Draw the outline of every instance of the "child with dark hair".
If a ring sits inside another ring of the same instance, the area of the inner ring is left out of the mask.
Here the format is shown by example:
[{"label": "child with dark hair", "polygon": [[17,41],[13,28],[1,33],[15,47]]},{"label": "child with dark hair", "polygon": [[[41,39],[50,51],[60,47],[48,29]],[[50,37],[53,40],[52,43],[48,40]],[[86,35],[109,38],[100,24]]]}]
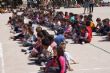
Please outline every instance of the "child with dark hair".
[{"label": "child with dark hair", "polygon": [[83,21],[84,16],[82,15],[80,15],[79,18],[81,20],[79,20],[81,24]]},{"label": "child with dark hair", "polygon": [[64,51],[63,48],[58,48],[57,51],[58,60],[59,68],[59,72],[57,73],[66,73],[67,72],[66,59],[64,55]]},{"label": "child with dark hair", "polygon": [[93,32],[95,32],[95,25],[92,19],[93,15],[91,14],[89,14],[87,20],[90,21],[90,27],[91,27]]},{"label": "child with dark hair", "polygon": [[57,45],[54,39],[54,35],[49,35],[48,38],[50,40],[51,44],[50,47],[51,45],[52,49],[57,47]]},{"label": "child with dark hair", "polygon": [[53,51],[54,55],[51,60],[48,61],[46,65],[46,67],[42,67],[39,69],[44,70],[45,73],[51,72],[54,73],[58,73],[59,69],[59,66],[57,56],[58,56],[57,53],[57,48],[54,48]]},{"label": "child with dark hair", "polygon": [[69,18],[70,22],[73,22],[74,24],[75,17],[73,13],[70,13]]},{"label": "child with dark hair", "polygon": [[110,20],[107,18],[102,21],[104,26],[101,31],[102,33],[102,35],[107,35],[107,34],[110,30]]},{"label": "child with dark hair", "polygon": [[23,46],[26,47],[34,45],[33,44],[34,41],[35,43],[36,37],[34,34],[34,33],[30,27],[27,31],[29,36],[29,38],[24,41]]},{"label": "child with dark hair", "polygon": [[67,70],[66,65],[66,58],[64,56],[64,50],[63,49],[59,47],[60,48],[55,48],[53,49],[54,55],[54,57],[49,61],[48,62],[46,65],[46,67],[44,67],[44,69],[45,73],[49,73],[47,72],[51,73],[49,72],[56,73],[66,73],[66,68]]},{"label": "child with dark hair", "polygon": [[69,52],[67,51],[66,50],[66,45],[63,41],[60,45],[60,46],[64,51],[64,55],[66,59],[67,65],[67,67],[69,71],[73,71],[73,70],[70,65],[70,61],[72,61],[73,64],[77,64],[76,63],[73,59]]},{"label": "child with dark hair", "polygon": [[44,37],[43,33],[42,32],[38,32],[37,35],[37,40],[33,46],[33,47],[29,56],[31,59],[31,57],[35,57],[39,56],[42,52],[42,40]]},{"label": "child with dark hair", "polygon": [[68,19],[69,19],[69,15],[68,12],[65,12],[65,17],[63,18]]},{"label": "child with dark hair", "polygon": [[32,27],[32,23],[33,25],[32,21],[29,21],[28,26],[31,27]]},{"label": "child with dark hair", "polygon": [[50,34],[45,30],[40,31],[42,32],[45,37],[46,37]]},{"label": "child with dark hair", "polygon": [[44,38],[42,41],[42,45],[44,50],[45,56],[49,58],[53,56],[53,50],[51,46],[49,45],[51,45],[51,41],[47,38]]},{"label": "child with dark hair", "polygon": [[86,29],[87,31],[86,36],[87,38],[85,42],[88,43],[90,43],[92,38],[92,30],[90,26],[90,23],[92,22],[88,21],[86,23]]},{"label": "child with dark hair", "polygon": [[97,18],[96,21],[97,22],[96,29],[96,33],[100,35],[101,35],[101,30],[103,27],[103,26],[102,22],[100,18]]},{"label": "child with dark hair", "polygon": [[59,29],[58,32],[58,33],[55,38],[55,42],[57,43],[58,47],[60,43],[63,42],[64,42],[65,38],[63,34],[64,32],[64,30],[63,29]]},{"label": "child with dark hair", "polygon": [[36,30],[36,32],[41,32],[42,30],[42,28],[41,27],[37,27]]},{"label": "child with dark hair", "polygon": [[79,40],[79,44],[81,44],[85,43],[85,42],[87,38],[86,34],[87,34],[86,26],[82,25],[84,26],[81,26],[80,35]]},{"label": "child with dark hair", "polygon": [[74,42],[74,43],[78,43],[79,42],[80,32],[80,25],[79,21],[76,20],[74,23],[73,31],[71,32],[73,32],[72,39]]},{"label": "child with dark hair", "polygon": [[54,48],[53,50],[54,54],[54,56],[47,64],[44,70],[46,73],[50,72],[55,73],[66,73],[67,71],[68,65],[67,67],[67,62],[66,58],[64,54],[64,50],[63,47],[59,46],[58,48]]},{"label": "child with dark hair", "polygon": [[64,35],[66,38],[70,38],[72,30],[72,26],[68,24],[67,24],[64,34]]},{"label": "child with dark hair", "polygon": [[42,49],[43,47],[42,54],[39,56],[38,63],[39,61],[41,65],[45,65],[47,61],[48,62],[53,56],[53,50],[51,46],[50,45],[51,43],[49,39],[48,38],[44,38],[43,40],[42,38]]}]

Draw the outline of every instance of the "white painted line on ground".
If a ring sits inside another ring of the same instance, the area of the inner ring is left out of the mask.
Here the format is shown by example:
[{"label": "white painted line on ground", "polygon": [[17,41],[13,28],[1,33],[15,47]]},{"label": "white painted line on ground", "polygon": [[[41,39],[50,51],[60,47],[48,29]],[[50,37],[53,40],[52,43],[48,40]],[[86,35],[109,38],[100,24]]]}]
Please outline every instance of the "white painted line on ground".
[{"label": "white painted line on ground", "polygon": [[103,68],[96,68],[84,69],[80,69],[77,71],[83,71],[94,70],[110,70],[110,67],[106,68],[107,67]]},{"label": "white painted line on ground", "polygon": [[4,60],[3,53],[2,44],[0,42],[0,57],[2,70],[2,73],[5,73],[4,64]]}]

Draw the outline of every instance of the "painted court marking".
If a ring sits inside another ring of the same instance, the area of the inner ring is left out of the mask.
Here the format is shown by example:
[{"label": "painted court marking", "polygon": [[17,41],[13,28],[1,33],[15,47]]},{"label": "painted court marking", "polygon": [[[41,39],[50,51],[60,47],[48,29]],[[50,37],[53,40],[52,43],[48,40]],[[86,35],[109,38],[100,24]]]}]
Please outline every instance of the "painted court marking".
[{"label": "painted court marking", "polygon": [[110,54],[110,52],[104,49],[93,44],[90,44],[91,46],[96,47],[96,48],[101,50],[109,54]]},{"label": "painted court marking", "polygon": [[3,54],[2,44],[0,42],[0,54],[1,66],[1,70],[2,72],[0,73],[5,73],[4,65],[4,61]]},{"label": "painted court marking", "polygon": [[110,67],[106,68],[107,67],[103,68],[96,68],[84,69],[80,69],[77,71],[83,71],[94,70],[110,70]]}]

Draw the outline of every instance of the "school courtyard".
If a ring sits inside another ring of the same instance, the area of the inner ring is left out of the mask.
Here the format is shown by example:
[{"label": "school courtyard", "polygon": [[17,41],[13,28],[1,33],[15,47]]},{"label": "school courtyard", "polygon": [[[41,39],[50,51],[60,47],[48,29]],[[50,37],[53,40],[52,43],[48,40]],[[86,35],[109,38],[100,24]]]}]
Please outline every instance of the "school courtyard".
[{"label": "school courtyard", "polygon": [[[76,61],[79,64],[72,64],[72,69],[73,67],[74,71],[69,71],[66,73],[110,73],[110,41],[106,41],[104,38],[107,36],[96,36],[94,32],[93,35],[92,42],[89,44],[73,44],[73,42],[69,39],[67,39],[68,43],[67,46],[67,50],[71,53],[73,57]],[[0,73],[42,73],[39,71],[40,67],[36,65],[31,61],[28,60],[28,56],[21,52],[21,48],[22,49],[25,47],[21,47],[18,43],[17,41],[13,41],[10,37],[10,36],[14,35],[10,33],[10,26],[9,28],[6,24],[8,20],[9,16],[11,16],[11,14],[7,13],[5,14],[0,14]],[[99,7],[94,9],[93,18],[94,22],[95,22],[96,18],[100,17],[102,19],[106,18],[110,18],[110,7]],[[79,14],[82,14],[83,12],[83,8],[68,8],[66,9],[62,8],[56,11],[64,11],[71,12]],[[51,33],[55,33],[51,31],[44,27],[43,28],[48,30],[50,34]]]}]

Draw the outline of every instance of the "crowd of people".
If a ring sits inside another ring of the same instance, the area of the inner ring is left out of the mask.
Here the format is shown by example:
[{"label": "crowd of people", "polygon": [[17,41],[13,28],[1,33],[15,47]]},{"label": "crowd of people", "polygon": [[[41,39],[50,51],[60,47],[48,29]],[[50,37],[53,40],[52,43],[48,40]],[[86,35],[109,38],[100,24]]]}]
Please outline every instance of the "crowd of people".
[{"label": "crowd of people", "polygon": [[103,36],[107,35],[108,36],[108,40],[110,40],[110,19],[108,18],[101,20],[101,18],[97,18],[96,21],[97,22],[96,29],[96,33],[101,36]]},{"label": "crowd of people", "polygon": [[[23,47],[29,47],[26,49],[22,49],[20,50],[26,54],[29,54],[29,58],[35,58],[35,63],[42,66],[44,66],[40,68],[46,73],[50,72],[59,73],[65,73],[69,70],[71,71],[73,70],[71,67],[70,62],[71,60],[73,64],[76,64],[75,60],[71,57],[70,53],[66,51],[66,43],[68,43],[64,40],[69,38],[72,39],[74,43],[79,44],[90,43],[92,39],[92,32],[95,32],[105,35],[109,34],[110,28],[110,20],[108,19],[104,19],[103,21],[99,18],[97,18],[97,27],[92,20],[92,14],[86,15],[85,16],[77,14],[65,12],[66,13],[61,12],[57,12],[54,10],[35,10],[28,8],[21,11],[24,12],[20,15],[18,15],[18,12],[13,12],[13,13],[12,17],[9,17],[8,25],[11,27],[11,33],[16,34],[16,35],[11,37],[14,41],[18,40]],[[56,33],[54,35],[43,29],[42,26],[43,26],[50,29]],[[25,23],[25,18],[27,18],[31,20],[27,23]],[[36,25],[37,25],[37,27],[33,26]]]}]

